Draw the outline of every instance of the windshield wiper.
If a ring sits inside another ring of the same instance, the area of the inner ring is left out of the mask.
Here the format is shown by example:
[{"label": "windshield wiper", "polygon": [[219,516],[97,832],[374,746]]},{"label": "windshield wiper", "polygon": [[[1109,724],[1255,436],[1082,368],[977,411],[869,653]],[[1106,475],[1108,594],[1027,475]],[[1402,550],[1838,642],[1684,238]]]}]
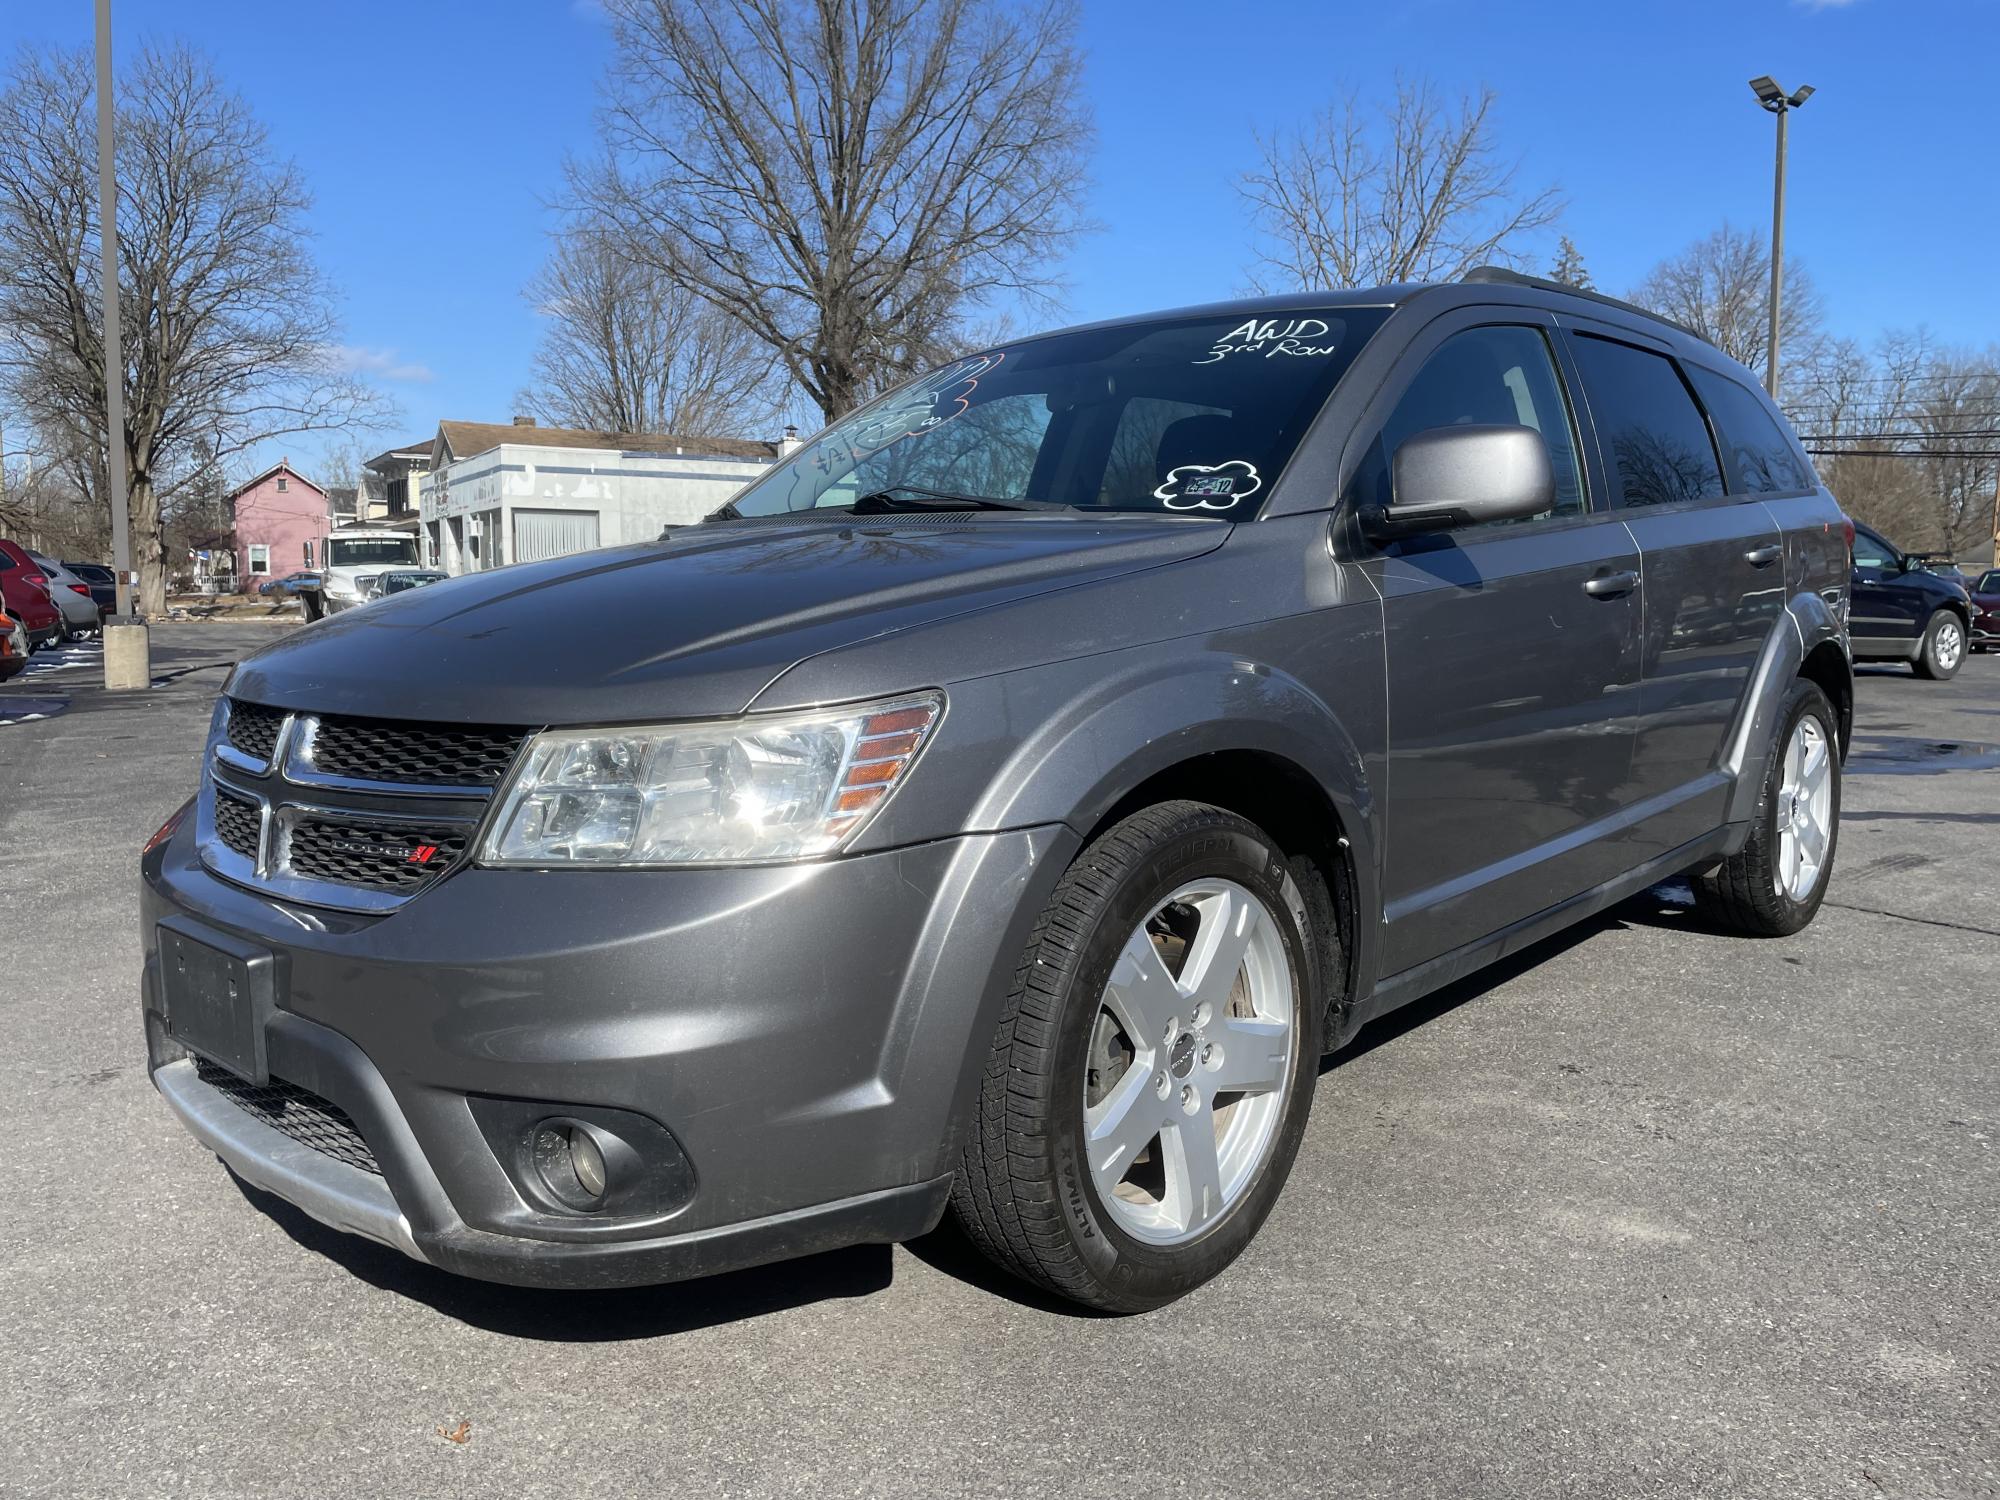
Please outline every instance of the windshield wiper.
[{"label": "windshield wiper", "polygon": [[1005,499],[935,490],[919,486],[894,485],[861,495],[850,508],[856,515],[914,511],[951,510],[1073,512],[1076,508],[1064,503],[1026,499]]}]

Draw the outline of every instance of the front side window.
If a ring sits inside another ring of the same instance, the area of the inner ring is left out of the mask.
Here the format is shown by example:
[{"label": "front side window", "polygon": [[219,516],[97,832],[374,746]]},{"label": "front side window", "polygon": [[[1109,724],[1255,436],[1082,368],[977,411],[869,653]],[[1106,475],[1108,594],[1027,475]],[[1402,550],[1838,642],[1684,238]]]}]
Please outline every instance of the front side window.
[{"label": "front side window", "polygon": [[1697,366],[1689,366],[1689,375],[1716,425],[1735,470],[1736,488],[1743,493],[1795,493],[1811,489],[1815,481],[1801,456],[1760,397],[1729,376]]},{"label": "front side window", "polygon": [[1616,496],[1622,505],[1634,507],[1665,505],[1718,498],[1724,494],[1724,482],[1708,426],[1673,361],[1660,354],[1597,336],[1578,334],[1573,343]]},{"label": "front side window", "polygon": [[1388,309],[1348,307],[1291,311],[1278,316],[1221,316],[1136,322],[1027,340],[953,362],[842,419],[735,498],[732,510],[747,517],[846,506],[901,489],[1012,502],[1049,502],[1095,510],[1187,514],[1242,521],[1255,517],[1308,426]]},{"label": "front side window", "polygon": [[[1528,521],[1582,513],[1587,507],[1573,421],[1545,334],[1535,326],[1505,325],[1469,329],[1449,337],[1426,360],[1388,418],[1357,473],[1352,492],[1359,506],[1371,508],[1390,503],[1394,454],[1407,440],[1429,430],[1459,426],[1529,426],[1542,436],[1554,477],[1555,506]],[[1519,525],[1513,521],[1485,523],[1492,525]]]},{"label": "front side window", "polygon": [[1973,587],[1973,592],[1984,594],[2000,594],[2000,570],[1993,570],[1985,573],[1976,581]]},{"label": "front side window", "polygon": [[1857,526],[1853,552],[1853,567],[1889,570],[1896,568],[1898,555],[1895,549],[1878,536]]}]

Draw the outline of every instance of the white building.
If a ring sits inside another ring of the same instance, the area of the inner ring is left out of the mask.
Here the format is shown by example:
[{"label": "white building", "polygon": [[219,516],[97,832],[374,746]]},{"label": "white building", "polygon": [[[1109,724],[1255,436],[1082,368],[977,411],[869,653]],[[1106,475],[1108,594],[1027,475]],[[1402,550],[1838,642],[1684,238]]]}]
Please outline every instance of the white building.
[{"label": "white building", "polygon": [[598,547],[654,539],[665,525],[695,523],[764,471],[780,451],[777,444],[758,441],[606,433],[539,427],[519,416],[509,425],[441,421],[431,452],[430,472],[422,481],[419,514],[427,561],[453,574],[554,557]]}]

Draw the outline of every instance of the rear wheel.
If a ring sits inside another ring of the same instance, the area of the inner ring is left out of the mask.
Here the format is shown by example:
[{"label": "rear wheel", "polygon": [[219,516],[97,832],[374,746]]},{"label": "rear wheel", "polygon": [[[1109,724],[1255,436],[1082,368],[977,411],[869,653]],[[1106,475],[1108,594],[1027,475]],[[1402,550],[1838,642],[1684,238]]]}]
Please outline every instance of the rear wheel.
[{"label": "rear wheel", "polygon": [[1913,665],[1917,675],[1934,680],[1947,680],[1956,675],[1964,659],[1966,647],[1966,632],[1959,616],[1949,609],[1942,609],[1933,614],[1927,626],[1919,653]]},{"label": "rear wheel", "polygon": [[1283,855],[1260,830],[1235,815],[1204,804],[1174,801],[1135,813],[1092,843],[1071,867],[1032,934],[989,1057],[977,1119],[952,1192],[955,1213],[975,1245],[1013,1273],[1094,1308],[1125,1313],[1161,1307],[1218,1274],[1244,1249],[1274,1205],[1304,1131],[1320,1051],[1323,1008],[1312,915]]},{"label": "rear wheel", "polygon": [[1837,846],[1841,780],[1837,719],[1824,691],[1806,679],[1793,683],[1749,839],[1742,850],[1693,883],[1698,907],[1719,925],[1754,936],[1785,936],[1810,924],[1823,899]]}]

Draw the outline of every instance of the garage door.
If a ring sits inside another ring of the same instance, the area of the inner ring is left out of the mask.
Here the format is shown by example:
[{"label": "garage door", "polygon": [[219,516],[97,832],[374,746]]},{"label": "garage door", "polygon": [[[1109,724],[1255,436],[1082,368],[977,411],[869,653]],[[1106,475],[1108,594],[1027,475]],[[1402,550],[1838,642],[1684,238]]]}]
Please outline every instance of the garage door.
[{"label": "garage door", "polygon": [[599,515],[593,512],[514,509],[512,562],[530,562],[596,548],[599,544]]}]

